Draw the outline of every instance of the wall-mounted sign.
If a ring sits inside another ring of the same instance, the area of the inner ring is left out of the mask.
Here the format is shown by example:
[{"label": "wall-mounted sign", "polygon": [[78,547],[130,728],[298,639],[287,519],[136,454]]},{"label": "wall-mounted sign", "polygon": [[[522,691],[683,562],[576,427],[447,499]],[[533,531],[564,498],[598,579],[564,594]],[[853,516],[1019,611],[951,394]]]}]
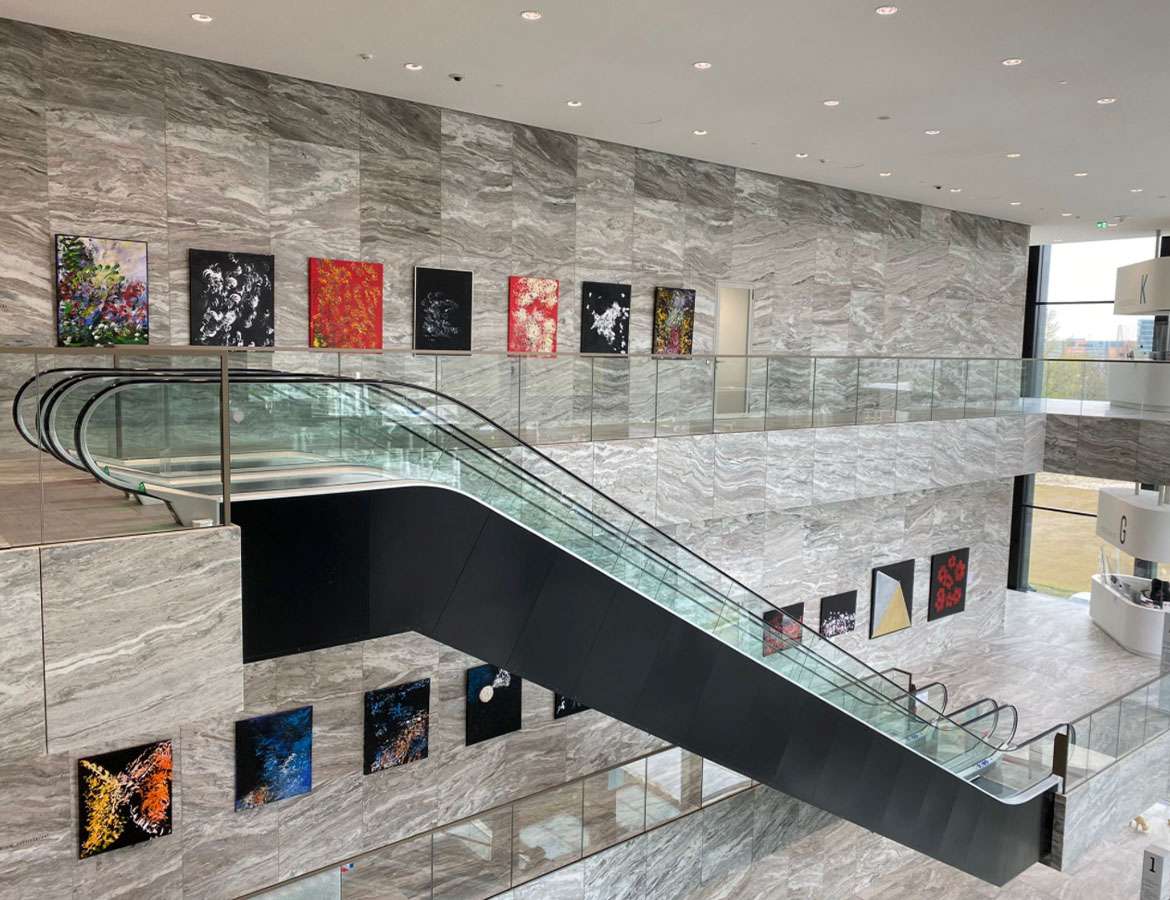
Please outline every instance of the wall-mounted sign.
[{"label": "wall-mounted sign", "polygon": [[1114,314],[1121,315],[1151,315],[1170,311],[1170,257],[1164,257],[1117,268]]}]

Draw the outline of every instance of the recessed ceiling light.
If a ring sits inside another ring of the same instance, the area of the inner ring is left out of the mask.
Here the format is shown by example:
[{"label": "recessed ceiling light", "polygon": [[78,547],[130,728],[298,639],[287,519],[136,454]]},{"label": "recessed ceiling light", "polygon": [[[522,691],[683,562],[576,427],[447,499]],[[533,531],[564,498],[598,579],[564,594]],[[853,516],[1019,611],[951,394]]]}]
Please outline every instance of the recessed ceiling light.
[{"label": "recessed ceiling light", "polygon": [[212,16],[201,13],[193,13],[189,15],[191,19],[198,23],[205,24],[210,23],[214,20]]},{"label": "recessed ceiling light", "polygon": [[953,187],[949,189],[949,192],[954,193],[958,193],[962,192],[962,188],[958,187]]},{"label": "recessed ceiling light", "polygon": [[539,10],[525,10],[520,13],[521,18],[527,21],[538,21],[544,16]]},{"label": "recessed ceiling light", "polygon": [[1063,217],[1070,217],[1074,214],[1070,212],[1062,212],[1060,215]]},{"label": "recessed ceiling light", "polygon": [[875,13],[880,16],[892,16],[898,12],[898,6],[887,5],[885,6],[880,6],[875,9]]},{"label": "recessed ceiling light", "polygon": [[1089,173],[1085,172],[1076,172],[1072,174],[1075,177],[1087,177]]},{"label": "recessed ceiling light", "polygon": [[1021,205],[1021,201],[1011,201],[1010,200],[1009,205],[1014,206],[1019,206]]},{"label": "recessed ceiling light", "polygon": [[375,58],[375,54],[371,52],[363,52],[358,54],[358,56],[361,60],[366,62],[371,61]]},{"label": "recessed ceiling light", "polygon": [[888,171],[884,171],[886,172],[881,172],[879,173],[879,177],[883,177],[883,178],[892,176],[893,173]]},{"label": "recessed ceiling light", "polygon": [[581,100],[571,99],[566,101],[566,105],[571,108],[579,108],[584,104]]},{"label": "recessed ceiling light", "polygon": [[696,136],[704,136],[708,134],[708,131],[704,129],[694,129],[692,133]]},{"label": "recessed ceiling light", "polygon": [[712,63],[705,61],[697,61],[693,63],[693,68],[700,70],[708,70],[712,68]]},{"label": "recessed ceiling light", "polygon": [[1139,193],[1143,192],[1143,188],[1131,188],[1130,191],[1132,193]]},{"label": "recessed ceiling light", "polygon": [[416,63],[409,62],[404,64],[403,68],[409,71],[415,72],[423,70],[423,65]]},{"label": "recessed ceiling light", "polygon": [[1111,223],[1106,223],[1106,227],[1109,228],[1114,228],[1118,227],[1119,223],[1113,222],[1109,222]]},{"label": "recessed ceiling light", "polygon": [[1017,152],[1006,153],[1006,157],[1010,159],[1016,159],[1020,158],[1023,154]]},{"label": "recessed ceiling light", "polygon": [[837,99],[827,99],[822,101],[823,105],[827,107],[835,107],[839,106],[841,101]]},{"label": "recessed ceiling light", "polygon": [[1001,61],[1002,66],[1013,67],[1021,65],[1025,61],[1021,58],[1006,58]]},{"label": "recessed ceiling light", "polygon": [[808,158],[809,154],[805,152],[799,152],[794,155],[799,159],[803,159]]},{"label": "recessed ceiling light", "polygon": [[1097,99],[1096,103],[1100,105],[1109,105],[1113,104],[1117,102],[1117,97],[1102,97]]}]

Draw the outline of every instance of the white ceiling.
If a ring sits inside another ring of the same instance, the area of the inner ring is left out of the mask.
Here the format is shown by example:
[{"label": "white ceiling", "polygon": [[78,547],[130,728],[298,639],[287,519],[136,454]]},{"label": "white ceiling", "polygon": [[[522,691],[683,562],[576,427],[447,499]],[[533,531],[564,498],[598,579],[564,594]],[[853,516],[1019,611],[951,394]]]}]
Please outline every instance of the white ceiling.
[{"label": "white ceiling", "polygon": [[[1110,238],[1170,225],[1170,116],[1166,105],[1170,4],[1162,0],[723,0],[299,0],[0,0],[0,15],[604,139],[1020,221],[1035,225],[1034,241]],[[901,10],[890,18],[874,15],[880,2],[896,2]],[[519,17],[526,3],[545,14],[537,23]],[[1093,223],[1121,216],[1122,225],[1100,232]],[[192,11],[214,15],[212,24],[195,24]],[[694,70],[696,59],[714,63],[708,72]],[[403,70],[406,61],[424,64],[421,73]],[[1023,57],[1020,67],[1001,66],[1007,57]],[[1095,103],[1105,95],[1119,98],[1112,106]],[[840,98],[839,108],[823,107],[825,98]],[[577,110],[565,106],[570,97],[584,102]]]}]

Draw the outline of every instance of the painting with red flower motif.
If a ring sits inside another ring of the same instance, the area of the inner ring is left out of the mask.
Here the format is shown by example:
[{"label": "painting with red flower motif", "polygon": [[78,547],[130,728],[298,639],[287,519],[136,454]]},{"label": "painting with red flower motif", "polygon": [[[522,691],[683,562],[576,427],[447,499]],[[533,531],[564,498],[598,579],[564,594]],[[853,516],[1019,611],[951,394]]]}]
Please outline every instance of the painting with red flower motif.
[{"label": "painting with red flower motif", "polygon": [[931,585],[928,612],[928,621],[962,612],[965,607],[969,561],[969,547],[932,556],[931,571]]},{"label": "painting with red flower motif", "polygon": [[557,348],[557,328],[559,297],[559,281],[555,279],[521,276],[511,276],[509,281],[508,334],[508,352],[553,353]]},{"label": "painting with red flower motif", "polygon": [[317,348],[365,349],[382,349],[383,267],[381,263],[319,258],[309,258],[309,346]]}]

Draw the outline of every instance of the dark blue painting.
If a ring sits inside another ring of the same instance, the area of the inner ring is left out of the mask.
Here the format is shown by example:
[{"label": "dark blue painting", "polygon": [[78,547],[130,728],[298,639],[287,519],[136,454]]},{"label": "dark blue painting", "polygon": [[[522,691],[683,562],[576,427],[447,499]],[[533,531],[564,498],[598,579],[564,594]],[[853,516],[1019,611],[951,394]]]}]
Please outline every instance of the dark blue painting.
[{"label": "dark blue painting", "polygon": [[566,695],[555,693],[554,698],[554,719],[560,719],[590,709],[587,705],[580,702]]},{"label": "dark blue painting", "polygon": [[310,792],[312,785],[312,706],[295,709],[236,722],[236,810],[249,809]]},{"label": "dark blue painting", "polygon": [[365,692],[364,770],[366,774],[428,758],[430,679]]},{"label": "dark blue painting", "polygon": [[519,730],[521,726],[521,678],[490,664],[486,664],[467,669],[466,698],[466,744],[471,745]]}]

